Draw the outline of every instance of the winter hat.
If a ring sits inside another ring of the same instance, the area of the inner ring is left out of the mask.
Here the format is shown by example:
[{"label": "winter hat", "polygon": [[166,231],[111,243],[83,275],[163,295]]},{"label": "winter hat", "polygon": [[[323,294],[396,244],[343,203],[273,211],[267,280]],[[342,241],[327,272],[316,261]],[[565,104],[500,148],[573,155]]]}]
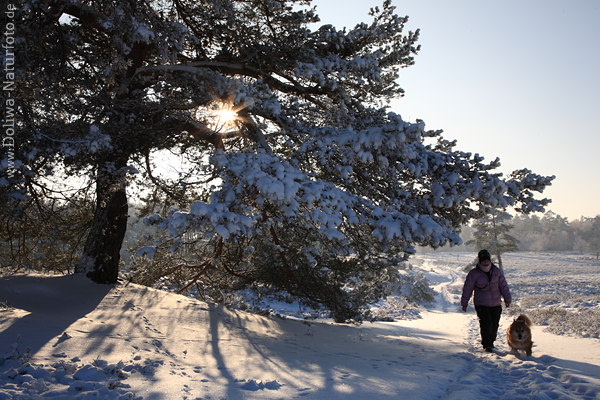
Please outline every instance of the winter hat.
[{"label": "winter hat", "polygon": [[486,260],[491,260],[491,257],[489,252],[487,252],[489,251],[485,249],[480,251],[479,250],[478,257],[479,262],[482,262]]}]

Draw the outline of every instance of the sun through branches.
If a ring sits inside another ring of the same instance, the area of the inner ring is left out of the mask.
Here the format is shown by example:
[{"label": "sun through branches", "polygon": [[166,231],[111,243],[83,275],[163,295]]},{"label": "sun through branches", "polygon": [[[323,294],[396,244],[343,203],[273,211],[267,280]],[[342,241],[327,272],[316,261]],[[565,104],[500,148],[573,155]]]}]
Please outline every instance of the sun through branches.
[{"label": "sun through branches", "polygon": [[229,102],[217,101],[205,107],[201,107],[197,109],[194,116],[196,120],[204,122],[208,128],[215,132],[220,133],[236,130],[238,129],[238,120],[239,122],[238,110]]}]

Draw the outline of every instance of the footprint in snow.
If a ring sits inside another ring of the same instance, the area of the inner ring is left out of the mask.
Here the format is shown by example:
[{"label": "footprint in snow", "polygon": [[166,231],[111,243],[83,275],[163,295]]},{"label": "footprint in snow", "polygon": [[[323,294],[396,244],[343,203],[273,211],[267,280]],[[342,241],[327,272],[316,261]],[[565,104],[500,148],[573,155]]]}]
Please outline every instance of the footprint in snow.
[{"label": "footprint in snow", "polygon": [[54,347],[58,346],[61,343],[71,338],[71,336],[66,332],[64,332],[58,339],[56,343],[52,346]]}]

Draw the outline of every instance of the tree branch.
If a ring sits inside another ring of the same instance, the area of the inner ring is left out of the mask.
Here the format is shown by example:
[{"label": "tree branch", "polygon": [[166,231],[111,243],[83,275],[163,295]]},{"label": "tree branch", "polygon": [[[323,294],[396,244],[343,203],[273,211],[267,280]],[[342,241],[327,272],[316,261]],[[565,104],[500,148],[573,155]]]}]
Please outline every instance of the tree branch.
[{"label": "tree branch", "polygon": [[199,69],[204,68],[223,73],[234,75],[242,75],[262,80],[270,87],[285,93],[298,95],[315,104],[322,108],[326,108],[324,104],[312,95],[327,95],[331,92],[317,86],[307,87],[301,85],[293,81],[293,85],[287,84],[275,78],[268,73],[246,65],[241,64],[207,60],[193,62],[186,64],[162,65],[141,67],[137,69],[136,74],[156,73],[167,72],[180,72],[197,73]]},{"label": "tree branch", "polygon": [[104,17],[92,7],[73,1],[55,1],[50,1],[50,12],[54,15],[58,17],[65,13],[74,17],[80,20],[83,26],[93,27],[93,28],[106,34],[110,34],[111,32],[104,23]]}]

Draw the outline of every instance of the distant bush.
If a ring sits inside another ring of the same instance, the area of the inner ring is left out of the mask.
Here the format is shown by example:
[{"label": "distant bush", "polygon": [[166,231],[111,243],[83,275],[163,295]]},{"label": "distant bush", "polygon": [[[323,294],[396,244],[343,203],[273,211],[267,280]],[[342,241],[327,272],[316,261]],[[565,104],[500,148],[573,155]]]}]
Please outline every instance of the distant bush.
[{"label": "distant bush", "polygon": [[539,325],[547,326],[547,331],[557,334],[561,334],[574,335],[583,337],[600,338],[600,313],[591,310],[581,311],[569,311],[561,308],[551,307],[532,311],[528,314],[533,318],[533,322]]},{"label": "distant bush", "polygon": [[93,203],[88,197],[83,196],[65,201],[45,199],[35,202],[22,202],[17,211],[0,206],[0,272],[9,273],[20,271],[29,271],[63,273],[72,272],[77,261],[80,256],[92,217]]},{"label": "distant bush", "polygon": [[430,287],[430,283],[423,273],[414,269],[412,264],[408,262],[400,262],[398,265],[398,276],[395,282],[390,284],[389,291],[390,295],[378,305],[372,308],[371,315],[371,320],[387,321],[411,319],[421,318],[420,314],[421,306],[435,301],[436,292]]},{"label": "distant bush", "polygon": [[388,298],[380,307],[376,308],[372,311],[372,321],[379,321],[409,320],[421,318],[420,313],[420,307],[414,303],[410,302],[406,297],[394,297],[392,298]]}]

